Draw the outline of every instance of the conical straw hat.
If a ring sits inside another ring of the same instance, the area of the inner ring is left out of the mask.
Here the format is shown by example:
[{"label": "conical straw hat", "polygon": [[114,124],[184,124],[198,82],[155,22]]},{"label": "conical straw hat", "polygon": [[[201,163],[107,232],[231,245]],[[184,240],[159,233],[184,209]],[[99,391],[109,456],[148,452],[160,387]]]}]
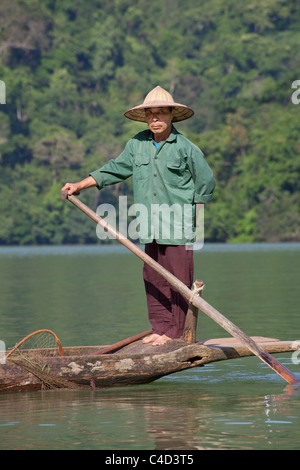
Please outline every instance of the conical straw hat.
[{"label": "conical straw hat", "polygon": [[193,116],[194,112],[192,109],[182,104],[174,102],[172,95],[165,90],[159,86],[157,86],[152,90],[148,93],[144,100],[143,104],[130,109],[124,113],[125,117],[135,121],[146,122],[145,112],[145,108],[158,107],[174,107],[174,115],[173,122],[183,121]]}]

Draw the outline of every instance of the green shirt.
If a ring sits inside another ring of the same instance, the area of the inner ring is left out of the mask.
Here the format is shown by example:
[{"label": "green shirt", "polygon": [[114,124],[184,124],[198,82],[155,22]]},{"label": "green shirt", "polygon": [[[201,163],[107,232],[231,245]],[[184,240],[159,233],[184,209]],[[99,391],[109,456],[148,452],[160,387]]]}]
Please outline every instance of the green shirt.
[{"label": "green shirt", "polygon": [[[170,135],[166,141],[161,142],[157,148],[150,130],[142,131],[128,141],[123,152],[115,159],[110,160],[107,164],[89,174],[95,179],[98,189],[120,182],[132,176],[135,208],[137,219],[137,230],[141,243],[150,243],[154,239],[161,244],[183,245],[191,242],[193,238],[195,203],[205,203],[211,200],[215,184],[213,174],[200,149],[181,134],[173,127]],[[131,210],[129,215],[133,215]]]}]

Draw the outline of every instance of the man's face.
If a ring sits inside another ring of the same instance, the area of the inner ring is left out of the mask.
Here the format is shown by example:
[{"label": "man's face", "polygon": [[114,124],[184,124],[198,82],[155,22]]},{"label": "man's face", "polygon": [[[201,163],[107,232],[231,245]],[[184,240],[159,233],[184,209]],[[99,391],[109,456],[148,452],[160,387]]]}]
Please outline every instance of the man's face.
[{"label": "man's face", "polygon": [[162,134],[168,130],[169,130],[172,124],[173,112],[170,111],[170,108],[166,107],[158,107],[156,108],[149,108],[145,109],[145,113],[148,126],[151,131],[155,134]]}]

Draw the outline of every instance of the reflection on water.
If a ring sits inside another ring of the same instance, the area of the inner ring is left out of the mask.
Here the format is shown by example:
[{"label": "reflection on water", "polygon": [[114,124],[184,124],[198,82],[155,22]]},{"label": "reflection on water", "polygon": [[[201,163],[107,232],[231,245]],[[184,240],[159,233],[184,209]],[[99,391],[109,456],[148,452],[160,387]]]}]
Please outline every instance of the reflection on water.
[{"label": "reflection on water", "polygon": [[1,396],[0,405],[1,418],[0,423],[1,449],[56,449],[155,450],[248,449],[297,449],[299,445],[299,434],[294,430],[299,429],[299,398],[286,392],[260,394],[257,385],[250,385],[247,392],[227,386],[221,393],[209,386],[201,387],[184,384],[175,384],[171,381],[150,385],[116,390],[112,389],[93,392],[75,392],[63,391],[14,394],[14,401],[10,395]]},{"label": "reflection on water", "polygon": [[[0,449],[100,449],[106,450],[235,449],[298,449],[300,438],[300,406],[299,389],[286,386],[283,380],[256,357],[217,363],[172,375],[145,386],[92,391],[56,391],[0,395]],[[49,328],[57,333],[64,346],[107,344],[149,329],[142,275],[142,262],[120,246],[98,247],[0,248],[0,338],[10,347],[27,334],[39,328]],[[291,340],[299,340],[299,284],[300,250],[298,245],[208,246],[203,252],[195,254],[195,277],[203,278],[206,285],[203,297],[248,334]],[[228,336],[221,328],[204,315],[199,313],[197,339]],[[299,375],[299,365],[292,363],[290,354],[275,356],[294,373]]]}]

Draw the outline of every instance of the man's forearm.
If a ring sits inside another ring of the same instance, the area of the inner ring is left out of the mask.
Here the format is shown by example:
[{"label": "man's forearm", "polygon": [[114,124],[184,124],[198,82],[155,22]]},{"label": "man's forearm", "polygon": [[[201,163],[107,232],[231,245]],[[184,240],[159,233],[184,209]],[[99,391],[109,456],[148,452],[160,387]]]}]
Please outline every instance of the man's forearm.
[{"label": "man's forearm", "polygon": [[92,187],[96,186],[97,184],[95,180],[92,176],[90,176],[76,183],[66,183],[62,189],[67,191],[69,196],[70,195],[74,194],[78,194],[83,190]]},{"label": "man's forearm", "polygon": [[92,176],[90,176],[86,178],[77,183],[78,185],[78,189],[79,191],[90,188],[96,186],[97,184],[95,180]]}]

